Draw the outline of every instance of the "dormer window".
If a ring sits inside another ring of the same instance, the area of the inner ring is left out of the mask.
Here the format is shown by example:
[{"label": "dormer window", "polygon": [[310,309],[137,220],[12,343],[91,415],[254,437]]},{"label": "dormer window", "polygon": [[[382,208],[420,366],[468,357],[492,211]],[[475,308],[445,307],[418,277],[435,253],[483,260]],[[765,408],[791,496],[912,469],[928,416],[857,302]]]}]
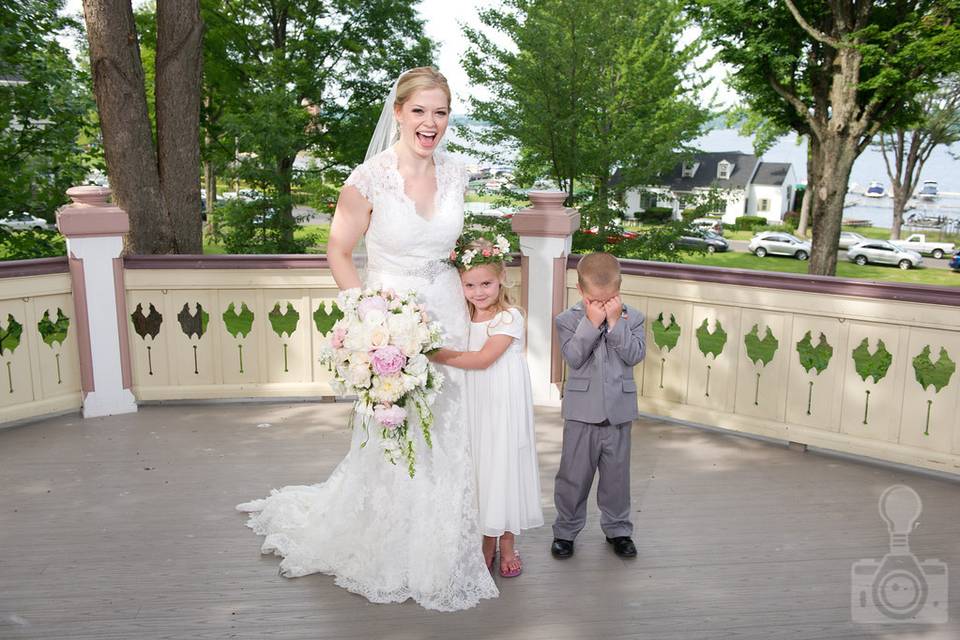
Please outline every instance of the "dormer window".
[{"label": "dormer window", "polygon": [[699,162],[684,162],[682,165],[682,178],[693,178],[699,166]]},{"label": "dormer window", "polygon": [[718,164],[717,174],[717,178],[723,180],[728,180],[731,174],[735,164],[729,162],[725,160],[721,160]]}]

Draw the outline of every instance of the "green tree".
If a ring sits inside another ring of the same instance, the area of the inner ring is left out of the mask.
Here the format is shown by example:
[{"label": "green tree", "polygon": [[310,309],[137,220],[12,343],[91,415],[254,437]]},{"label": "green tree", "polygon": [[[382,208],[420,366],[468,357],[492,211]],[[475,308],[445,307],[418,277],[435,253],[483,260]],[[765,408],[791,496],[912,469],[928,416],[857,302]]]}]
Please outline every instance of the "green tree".
[{"label": "green tree", "polygon": [[906,205],[918,185],[922,169],[936,146],[948,146],[960,140],[960,73],[942,80],[940,88],[919,97],[919,116],[917,121],[907,124],[899,124],[890,131],[880,132],[878,145],[882,153],[893,190],[893,219],[891,233],[891,239],[899,239]]},{"label": "green tree", "polygon": [[[480,10],[479,19],[486,29],[463,28],[471,45],[463,64],[472,82],[489,89],[490,98],[474,97],[470,100],[470,118],[489,124],[479,129],[460,128],[466,140],[519,151],[517,177],[528,183],[547,174],[568,194],[567,206],[580,204],[584,228],[595,226],[601,243],[617,214],[624,190],[649,183],[677,161],[677,151],[698,134],[708,115],[698,102],[698,94],[703,85],[691,63],[702,50],[699,40],[685,45],[679,39],[687,23],[675,0],[626,3],[619,0],[507,0],[502,7]],[[498,46],[488,31],[496,32],[510,40],[511,46]],[[589,187],[585,205],[575,194],[581,184]]]},{"label": "green tree", "polygon": [[57,34],[74,33],[80,25],[61,15],[64,0],[14,0],[0,4],[0,215],[10,211],[26,211],[52,221],[56,208],[66,202],[65,189],[82,182],[95,159],[97,148],[83,146],[79,141],[91,125],[88,116],[93,106],[85,86],[86,79],[57,40]]},{"label": "green tree", "polygon": [[811,187],[811,209],[813,245],[809,269],[811,273],[834,275],[844,199],[853,162],[865,150],[876,133],[914,112],[916,96],[934,88],[937,79],[956,69],[960,58],[960,0],[782,0],[685,0],[717,51],[718,59],[732,67],[730,84],[743,96],[752,109],[770,118],[775,125],[789,128],[809,138],[808,180]]},{"label": "green tree", "polygon": [[298,2],[275,0],[267,4],[251,0],[209,3],[210,21],[217,26],[216,38],[208,43],[217,54],[235,61],[241,84],[219,94],[225,68],[217,67],[218,79],[210,77],[206,93],[213,106],[208,110],[208,126],[215,118],[216,134],[210,137],[228,146],[235,142],[238,160],[233,170],[236,176],[262,193],[261,206],[249,209],[263,221],[261,238],[280,252],[299,250],[294,238],[293,187],[303,174],[293,167],[299,153],[308,152],[317,162],[314,172],[326,174],[361,161],[387,91],[392,81],[406,69],[432,62],[433,50],[415,6],[403,0],[374,0],[366,2],[309,0]]}]

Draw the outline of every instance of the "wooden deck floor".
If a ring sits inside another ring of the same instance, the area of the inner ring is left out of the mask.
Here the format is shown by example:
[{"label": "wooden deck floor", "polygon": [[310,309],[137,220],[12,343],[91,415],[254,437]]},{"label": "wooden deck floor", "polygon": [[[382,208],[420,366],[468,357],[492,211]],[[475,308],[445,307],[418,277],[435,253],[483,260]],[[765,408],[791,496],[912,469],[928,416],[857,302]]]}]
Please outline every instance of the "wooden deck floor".
[{"label": "wooden deck floor", "polygon": [[[520,540],[527,568],[520,579],[500,580],[501,597],[466,612],[442,615],[413,605],[373,605],[334,586],[332,578],[318,574],[289,581],[277,575],[278,557],[259,555],[260,538],[246,528],[234,505],[286,484],[322,481],[347,449],[346,404],[201,404],[143,407],[138,414],[86,420],[73,414],[0,431],[0,639],[268,638],[505,639],[883,638],[960,638],[960,483],[667,423],[641,419],[634,428],[632,484],[639,558],[629,563],[614,556],[601,537],[595,503],[573,559],[561,563],[549,556],[550,528],[546,526]],[[864,625],[850,622],[851,563],[887,553],[888,536],[876,508],[880,493],[894,483],[909,483],[924,500],[924,514],[910,542],[917,557],[943,560],[950,568],[950,622],[939,625]],[[556,410],[538,410],[539,446],[547,521],[553,520],[552,487],[560,449],[560,421]]]}]

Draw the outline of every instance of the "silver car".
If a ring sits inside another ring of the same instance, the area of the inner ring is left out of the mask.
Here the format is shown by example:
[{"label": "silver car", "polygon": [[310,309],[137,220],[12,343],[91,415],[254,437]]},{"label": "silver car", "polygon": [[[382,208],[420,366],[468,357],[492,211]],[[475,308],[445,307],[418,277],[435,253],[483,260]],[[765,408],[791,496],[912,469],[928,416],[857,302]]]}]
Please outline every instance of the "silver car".
[{"label": "silver car", "polygon": [[847,258],[859,265],[874,264],[881,264],[896,265],[905,270],[920,266],[924,260],[920,254],[911,250],[903,249],[883,240],[871,240],[850,247],[847,251]]},{"label": "silver car", "polygon": [[809,258],[811,247],[810,242],[801,240],[790,234],[779,232],[761,232],[753,237],[748,245],[748,250],[761,258],[767,255],[783,255],[793,257],[804,262]]},{"label": "silver car", "polygon": [[23,212],[16,213],[12,211],[0,218],[0,225],[9,229],[22,230],[28,229],[39,230],[49,229],[53,227],[45,220],[36,216]]},{"label": "silver car", "polygon": [[847,249],[852,246],[861,243],[866,242],[870,239],[858,233],[848,231],[844,231],[840,233],[839,242],[839,249]]}]

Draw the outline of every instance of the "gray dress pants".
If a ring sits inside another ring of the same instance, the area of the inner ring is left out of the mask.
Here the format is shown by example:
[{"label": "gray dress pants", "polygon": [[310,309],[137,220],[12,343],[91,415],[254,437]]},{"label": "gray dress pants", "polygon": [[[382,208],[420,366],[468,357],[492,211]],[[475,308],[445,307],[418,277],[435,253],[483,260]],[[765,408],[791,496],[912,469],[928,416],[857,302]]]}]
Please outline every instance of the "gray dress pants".
[{"label": "gray dress pants", "polygon": [[599,469],[597,500],[601,513],[601,527],[605,535],[611,538],[632,535],[633,526],[630,520],[630,443],[632,422],[602,426],[567,419],[564,426],[561,460],[555,483],[555,503],[558,518],[553,526],[554,538],[573,541],[586,523],[586,505],[595,475]]}]

